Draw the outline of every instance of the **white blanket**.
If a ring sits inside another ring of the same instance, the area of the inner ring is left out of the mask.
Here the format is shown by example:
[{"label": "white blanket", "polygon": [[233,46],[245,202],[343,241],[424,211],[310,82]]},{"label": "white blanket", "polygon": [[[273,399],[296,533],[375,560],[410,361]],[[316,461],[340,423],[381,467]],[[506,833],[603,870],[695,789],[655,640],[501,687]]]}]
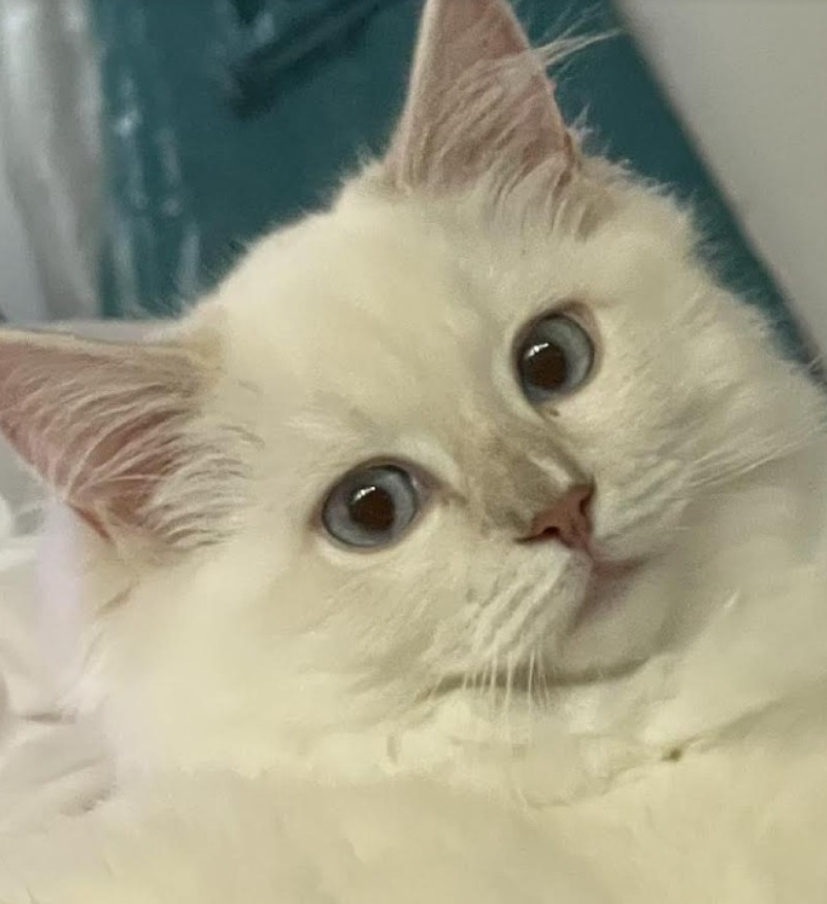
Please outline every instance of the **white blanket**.
[{"label": "white blanket", "polygon": [[92,725],[81,724],[61,713],[56,672],[43,642],[43,610],[40,599],[38,573],[38,542],[34,536],[13,537],[7,504],[0,498],[0,607],[0,833],[32,826],[59,813],[76,813],[88,807],[106,793],[109,775],[99,738]]},{"label": "white blanket", "polygon": [[[99,737],[91,724],[82,724],[61,712],[58,677],[52,649],[42,641],[47,634],[61,628],[57,623],[61,614],[44,605],[41,576],[48,567],[39,542],[32,531],[35,520],[30,516],[40,494],[0,439],[0,832],[18,831],[61,813],[75,813],[86,809],[106,794],[111,778]],[[72,331],[105,339],[135,339],[145,334],[154,324],[78,323],[61,326]],[[51,584],[61,576],[50,575]]]}]

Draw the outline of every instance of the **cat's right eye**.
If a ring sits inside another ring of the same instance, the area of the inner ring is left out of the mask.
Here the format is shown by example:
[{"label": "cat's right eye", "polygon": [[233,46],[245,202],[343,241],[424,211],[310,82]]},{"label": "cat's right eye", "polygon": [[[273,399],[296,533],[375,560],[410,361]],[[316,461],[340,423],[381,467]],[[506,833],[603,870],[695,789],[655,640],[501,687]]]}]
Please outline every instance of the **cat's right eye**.
[{"label": "cat's right eye", "polygon": [[388,464],[368,467],[350,473],[330,492],[323,507],[322,522],[325,529],[332,538],[346,546],[365,549],[386,547],[400,537],[414,521],[420,509],[421,486],[413,475],[399,465]]}]

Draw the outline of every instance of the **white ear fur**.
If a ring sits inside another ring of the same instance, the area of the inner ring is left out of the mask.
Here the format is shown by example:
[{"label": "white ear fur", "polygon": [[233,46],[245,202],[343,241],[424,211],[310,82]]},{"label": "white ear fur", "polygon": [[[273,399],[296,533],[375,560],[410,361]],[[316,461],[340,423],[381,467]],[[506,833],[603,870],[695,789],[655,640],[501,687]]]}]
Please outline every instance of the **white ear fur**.
[{"label": "white ear fur", "polygon": [[576,155],[571,138],[553,96],[552,85],[506,0],[428,0],[424,13],[407,102],[384,164],[391,183],[398,187],[439,191],[461,188],[496,168],[500,178],[510,181],[524,177],[543,162],[556,161],[561,179],[575,165]]},{"label": "white ear fur", "polygon": [[[201,542],[210,524],[197,510],[199,491],[205,501],[210,498],[203,480],[221,478],[218,455],[193,428],[209,372],[202,361],[188,350],[175,344],[139,345],[99,343],[65,336],[34,333],[0,332],[0,429],[20,456],[60,497],[109,540],[126,533],[158,538],[166,544]],[[186,491],[193,480],[202,484]]]}]

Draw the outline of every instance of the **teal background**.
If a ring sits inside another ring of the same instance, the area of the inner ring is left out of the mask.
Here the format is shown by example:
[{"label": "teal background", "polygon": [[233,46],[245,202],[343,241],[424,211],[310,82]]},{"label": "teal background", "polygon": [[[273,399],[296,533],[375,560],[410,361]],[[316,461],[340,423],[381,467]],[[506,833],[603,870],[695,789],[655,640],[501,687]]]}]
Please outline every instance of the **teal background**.
[{"label": "teal background", "polygon": [[[231,264],[240,247],[265,230],[320,205],[339,179],[363,154],[381,149],[401,104],[421,0],[389,0],[363,3],[329,0],[92,0],[102,57],[105,123],[104,145],[111,190],[106,249],[102,266],[103,314],[132,317],[174,313],[217,280]],[[797,330],[765,266],[754,254],[631,39],[624,35],[586,50],[567,64],[558,80],[559,100],[569,119],[587,111],[597,147],[613,158],[629,160],[641,173],[667,183],[695,204],[709,237],[709,251],[724,280],[767,311],[790,347],[798,347]],[[610,3],[603,1],[526,0],[516,6],[536,41],[544,39],[588,15],[588,28],[598,30],[619,25]],[[295,36],[280,47],[279,38],[291,33]]]}]

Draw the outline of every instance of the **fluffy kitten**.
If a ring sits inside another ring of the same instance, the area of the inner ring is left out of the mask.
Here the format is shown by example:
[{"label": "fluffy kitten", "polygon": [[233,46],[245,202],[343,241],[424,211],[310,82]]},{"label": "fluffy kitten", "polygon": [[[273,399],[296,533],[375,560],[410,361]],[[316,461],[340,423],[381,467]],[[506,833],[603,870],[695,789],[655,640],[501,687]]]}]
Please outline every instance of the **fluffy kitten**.
[{"label": "fluffy kitten", "polygon": [[816,839],[827,827],[823,766],[813,754],[823,743],[827,637],[823,398],[804,373],[777,354],[759,317],[717,284],[698,255],[690,217],[665,195],[602,160],[586,157],[562,121],[546,76],[504,0],[428,0],[408,102],[386,158],[349,181],[331,208],[263,239],[212,296],[152,345],[111,345],[7,332],[0,339],[0,426],[19,451],[79,516],[69,553],[83,617],[69,703],[102,720],[120,780],[110,804],[0,858],[0,876],[43,901],[392,901],[659,902],[821,900],[827,884]]}]

